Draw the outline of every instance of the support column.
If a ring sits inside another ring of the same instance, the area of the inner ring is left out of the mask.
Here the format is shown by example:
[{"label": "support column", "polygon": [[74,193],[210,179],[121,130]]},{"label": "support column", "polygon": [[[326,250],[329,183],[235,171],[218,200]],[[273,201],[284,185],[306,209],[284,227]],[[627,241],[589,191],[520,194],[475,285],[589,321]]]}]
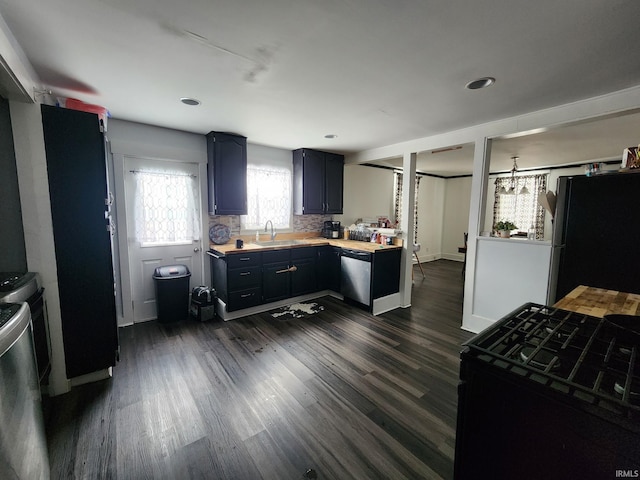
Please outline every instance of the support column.
[{"label": "support column", "polygon": [[474,331],[478,331],[476,327],[472,326],[473,302],[474,289],[477,239],[484,224],[485,216],[485,210],[491,151],[491,138],[482,137],[477,139],[475,143],[473,173],[472,181],[468,231],[469,235],[467,244],[463,310],[462,328]]},{"label": "support column", "polygon": [[405,153],[403,156],[403,180],[402,203],[402,218],[400,227],[403,232],[403,247],[402,252],[400,286],[401,306],[404,308],[411,306],[412,281],[412,262],[414,238],[414,229],[415,187],[416,163],[417,153]]}]

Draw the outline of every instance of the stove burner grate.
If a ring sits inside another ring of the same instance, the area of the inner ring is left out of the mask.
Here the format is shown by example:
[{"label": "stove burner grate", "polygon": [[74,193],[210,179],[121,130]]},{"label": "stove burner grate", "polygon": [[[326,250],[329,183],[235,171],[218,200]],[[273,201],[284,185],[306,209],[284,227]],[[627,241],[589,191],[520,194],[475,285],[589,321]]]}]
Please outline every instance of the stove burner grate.
[{"label": "stove burner grate", "polygon": [[[627,329],[602,319],[529,302],[496,323],[495,327],[476,336],[465,345],[480,358],[502,369],[510,370],[591,404],[604,406],[625,416],[640,417],[640,337],[629,333]],[[629,394],[622,392],[627,384],[632,386]]]}]

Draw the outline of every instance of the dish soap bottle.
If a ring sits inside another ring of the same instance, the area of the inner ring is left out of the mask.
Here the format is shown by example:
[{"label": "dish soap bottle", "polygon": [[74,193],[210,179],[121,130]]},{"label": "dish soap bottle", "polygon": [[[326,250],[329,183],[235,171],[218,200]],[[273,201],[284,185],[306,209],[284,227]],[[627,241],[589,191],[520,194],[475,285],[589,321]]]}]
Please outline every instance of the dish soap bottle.
[{"label": "dish soap bottle", "polygon": [[259,231],[256,231],[255,240],[257,242],[259,242]]}]

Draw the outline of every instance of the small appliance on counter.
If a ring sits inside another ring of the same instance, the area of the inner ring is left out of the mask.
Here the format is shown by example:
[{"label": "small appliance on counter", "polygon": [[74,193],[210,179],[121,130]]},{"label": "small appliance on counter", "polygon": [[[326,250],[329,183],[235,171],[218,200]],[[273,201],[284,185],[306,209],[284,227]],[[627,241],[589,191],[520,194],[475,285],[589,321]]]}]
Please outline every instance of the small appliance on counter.
[{"label": "small appliance on counter", "polygon": [[341,238],[341,223],[338,221],[325,221],[323,225],[322,232],[322,236],[325,238],[331,238],[336,239]]}]

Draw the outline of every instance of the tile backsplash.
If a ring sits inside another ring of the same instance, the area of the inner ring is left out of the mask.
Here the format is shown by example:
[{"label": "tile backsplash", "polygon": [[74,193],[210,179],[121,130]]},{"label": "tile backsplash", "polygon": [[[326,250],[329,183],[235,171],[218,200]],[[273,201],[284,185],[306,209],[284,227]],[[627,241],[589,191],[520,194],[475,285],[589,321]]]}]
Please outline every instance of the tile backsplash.
[{"label": "tile backsplash", "polygon": [[[293,232],[318,232],[322,230],[323,222],[332,219],[331,215],[293,215]],[[240,235],[240,216],[236,215],[230,216],[224,216],[209,216],[209,227],[218,223],[226,225],[230,228],[232,237]]]}]

